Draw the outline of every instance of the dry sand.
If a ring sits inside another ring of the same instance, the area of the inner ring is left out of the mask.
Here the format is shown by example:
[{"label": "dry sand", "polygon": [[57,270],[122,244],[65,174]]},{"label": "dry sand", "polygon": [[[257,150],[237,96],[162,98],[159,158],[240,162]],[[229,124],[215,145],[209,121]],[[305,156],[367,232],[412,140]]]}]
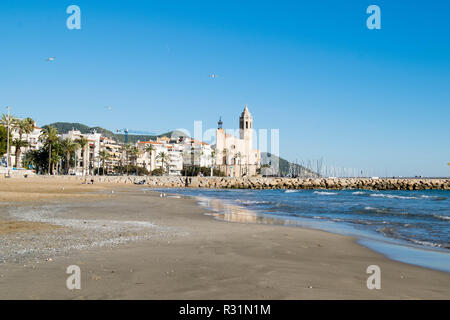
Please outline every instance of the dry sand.
[{"label": "dry sand", "polygon": [[[291,299],[448,299],[450,295],[450,275],[446,273],[396,262],[355,243],[353,238],[315,230],[262,224],[222,222],[204,214],[206,209],[200,208],[194,200],[174,197],[160,197],[159,193],[143,191],[141,186],[122,186],[102,184],[83,185],[76,181],[32,178],[28,179],[0,179],[0,254],[7,258],[0,265],[0,299]],[[70,291],[66,287],[66,267],[77,264],[81,269],[81,290]],[[381,290],[368,290],[366,268],[374,264],[381,267]],[[22,250],[15,248],[20,243]]]}]

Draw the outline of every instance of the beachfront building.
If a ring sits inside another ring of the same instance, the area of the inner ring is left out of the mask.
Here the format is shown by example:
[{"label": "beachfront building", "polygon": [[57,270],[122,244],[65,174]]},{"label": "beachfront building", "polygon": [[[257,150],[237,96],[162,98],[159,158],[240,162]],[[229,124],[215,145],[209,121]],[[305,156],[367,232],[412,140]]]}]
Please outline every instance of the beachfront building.
[{"label": "beachfront building", "polygon": [[146,169],[147,171],[151,172],[157,168],[156,162],[157,155],[163,152],[167,152],[167,149],[165,143],[157,141],[150,140],[148,141],[138,141],[136,144],[140,151],[140,154],[137,160],[137,165],[142,167]]},{"label": "beachfront building", "polygon": [[123,156],[122,152],[123,148],[122,144],[119,143],[112,139],[107,137],[101,136],[100,139],[100,151],[99,155],[100,161],[100,167],[105,169],[105,174],[111,174],[115,172],[115,168],[119,168],[123,160]]},{"label": "beachfront building", "polygon": [[253,119],[246,104],[239,120],[239,138],[233,135],[225,132],[221,118],[218,123],[218,128],[216,131],[215,164],[218,169],[227,176],[237,177],[248,176],[255,176],[261,165],[260,151],[257,149],[253,149]]},{"label": "beachfront building", "polygon": [[179,143],[179,139],[171,139],[167,137],[160,137],[155,141],[151,140],[147,141],[138,141],[136,145],[141,152],[137,160],[137,165],[145,168],[150,172],[156,169],[162,169],[166,175],[180,175],[183,168],[183,159],[182,154],[183,148]]},{"label": "beachfront building", "polygon": [[208,169],[214,165],[214,152],[212,147],[208,143],[200,141],[187,137],[182,139],[180,143],[182,145],[183,153],[183,161],[185,166],[207,167]]},{"label": "beachfront building", "polygon": [[[111,139],[104,137],[94,129],[91,133],[82,134],[79,130],[71,130],[66,133],[61,135],[61,139],[68,139],[80,143],[81,139],[86,141],[85,145],[80,147],[75,153],[75,167],[69,172],[70,174],[81,175],[94,174],[95,170],[103,167],[102,161],[105,160],[105,171],[112,173],[114,169],[114,167],[120,164],[122,146]],[[101,151],[105,149],[108,153],[107,161],[101,155]]]}]

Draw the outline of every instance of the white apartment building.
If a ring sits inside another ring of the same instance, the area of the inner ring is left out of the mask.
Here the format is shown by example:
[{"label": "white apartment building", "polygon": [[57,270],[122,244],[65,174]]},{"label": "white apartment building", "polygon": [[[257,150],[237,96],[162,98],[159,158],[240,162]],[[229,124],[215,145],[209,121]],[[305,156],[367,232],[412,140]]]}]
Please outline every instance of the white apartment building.
[{"label": "white apartment building", "polygon": [[99,155],[101,148],[101,134],[96,132],[95,130],[91,133],[86,134],[82,134],[79,130],[70,130],[68,133],[60,135],[62,139],[70,138],[74,142],[82,137],[86,138],[87,142],[88,142],[84,148],[84,149],[79,148],[75,154],[76,162],[75,169],[72,169],[70,173],[80,175],[93,174],[95,168],[100,167],[100,159]]},{"label": "white apartment building", "polygon": [[202,167],[207,167],[209,168],[214,165],[213,147],[207,143],[196,140],[189,138],[185,138],[181,143],[183,150],[183,160],[185,165],[192,165]]},{"label": "white apartment building", "polygon": [[[161,167],[167,175],[181,175],[183,167],[182,147],[176,143],[169,143],[170,140],[166,139],[157,139],[160,141],[138,141],[136,144],[141,151],[139,158],[137,160],[137,164],[146,168],[150,172]],[[152,152],[146,151],[150,145],[154,148]],[[165,155],[164,162],[161,156],[161,153]]]}]

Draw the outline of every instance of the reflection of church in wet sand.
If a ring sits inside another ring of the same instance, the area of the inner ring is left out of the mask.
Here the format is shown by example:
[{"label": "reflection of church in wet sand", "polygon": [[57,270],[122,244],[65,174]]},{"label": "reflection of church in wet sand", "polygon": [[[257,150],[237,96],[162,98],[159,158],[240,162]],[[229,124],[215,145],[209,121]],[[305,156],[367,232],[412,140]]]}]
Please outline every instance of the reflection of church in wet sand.
[{"label": "reflection of church in wet sand", "polygon": [[223,122],[219,120],[216,132],[216,151],[215,158],[216,166],[227,176],[239,177],[242,176],[255,176],[260,166],[260,151],[257,149],[253,149],[253,119],[246,105],[239,119],[239,138],[225,132],[226,131],[222,128]]}]

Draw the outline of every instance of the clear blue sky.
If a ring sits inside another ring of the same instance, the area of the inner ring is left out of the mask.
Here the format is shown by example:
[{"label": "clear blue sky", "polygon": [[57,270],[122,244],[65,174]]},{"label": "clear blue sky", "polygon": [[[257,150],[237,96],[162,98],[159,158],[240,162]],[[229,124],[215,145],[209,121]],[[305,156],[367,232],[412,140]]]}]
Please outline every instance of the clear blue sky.
[{"label": "clear blue sky", "polygon": [[[0,5],[0,107],[10,105],[15,116],[31,116],[41,125],[58,121],[79,122],[92,126],[97,125],[113,130],[120,128],[161,132],[180,127],[193,130],[193,120],[203,120],[205,128],[215,127],[220,114],[227,128],[237,127],[239,114],[246,102],[253,115],[256,128],[280,128],[280,154],[290,160],[323,158],[327,165],[371,169],[373,174],[450,176],[450,57],[450,1],[243,1],[169,1],[21,1],[1,0]],[[66,7],[72,4],[80,5],[82,16],[82,30],[66,29]],[[367,30],[365,9],[373,3],[381,7],[381,30]],[[57,57],[52,63],[44,60],[51,56]],[[218,78],[210,78],[209,74],[217,74]]]}]

